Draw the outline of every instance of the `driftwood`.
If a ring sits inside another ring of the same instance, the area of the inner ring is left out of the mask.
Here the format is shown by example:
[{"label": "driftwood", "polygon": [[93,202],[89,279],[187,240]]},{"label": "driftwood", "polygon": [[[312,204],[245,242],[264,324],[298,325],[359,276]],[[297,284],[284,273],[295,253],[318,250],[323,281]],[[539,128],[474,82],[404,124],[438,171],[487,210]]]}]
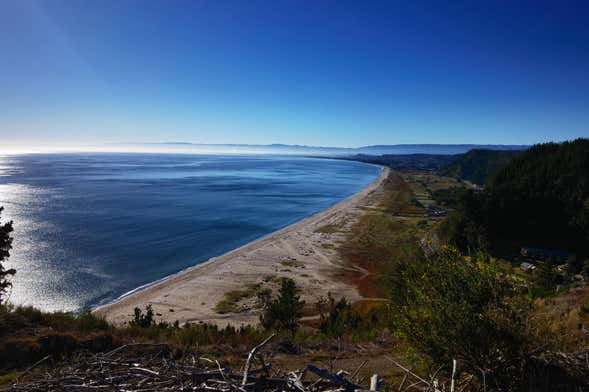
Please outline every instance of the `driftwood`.
[{"label": "driftwood", "polygon": [[[309,365],[301,371],[284,373],[276,369],[272,369],[275,375],[270,376],[268,371],[272,366],[263,362],[260,368],[253,368],[254,359],[269,342],[272,335],[250,351],[242,373],[223,366],[218,360],[190,355],[184,355],[182,360],[175,360],[171,355],[172,350],[166,345],[153,344],[132,344],[119,347],[109,352],[100,354],[81,353],[69,359],[67,363],[62,362],[49,366],[46,358],[34,364],[18,378],[14,384],[0,391],[29,391],[33,392],[50,391],[122,391],[146,392],[193,391],[216,392],[285,391],[307,392],[368,390],[369,386],[358,385],[347,378],[349,373],[342,370],[334,372]],[[305,377],[311,372],[318,377],[312,380]],[[40,365],[48,367],[41,371]]]},{"label": "driftwood", "polygon": [[[271,343],[272,335],[249,351],[242,370],[229,368],[216,359],[185,353],[178,360],[172,355],[173,350],[166,344],[132,344],[121,346],[109,352],[100,354],[80,353],[66,361],[48,361],[50,355],[35,363],[23,372],[10,387],[0,388],[0,392],[83,391],[167,392],[174,391],[229,392],[280,391],[305,392],[347,392],[388,390],[402,392],[463,392],[471,390],[472,375],[458,378],[458,362],[439,367],[432,375],[422,376],[390,357],[384,357],[400,370],[399,379],[383,388],[383,381],[376,373],[364,384],[355,377],[368,361],[364,361],[351,373],[344,370],[334,371],[332,362],[327,370],[308,363],[302,370],[284,372],[265,362],[259,352]],[[577,378],[574,385],[587,385],[580,381],[587,373],[585,369],[589,369],[589,352],[584,352],[574,356],[559,354],[546,355],[534,358],[538,374],[543,374],[549,370],[551,378],[562,368],[567,368],[569,377]],[[444,367],[453,376],[445,383],[437,376]],[[536,385],[549,385],[536,375]],[[550,391],[554,389],[539,387],[539,391]],[[486,390],[485,381],[477,390]],[[254,362],[261,364],[255,368]]]},{"label": "driftwood", "polygon": [[306,369],[320,377],[320,378],[328,380],[342,388],[347,391],[353,391],[357,389],[361,389],[360,387],[347,380],[343,375],[339,374],[333,374],[326,370],[318,368],[312,365],[308,365]]},{"label": "driftwood", "polygon": [[[282,371],[263,361],[260,353],[270,342],[271,336],[250,350],[242,370],[229,368],[216,359],[211,359],[185,352],[179,360],[172,355],[173,350],[166,344],[132,344],[121,346],[107,353],[95,354],[84,352],[60,362],[49,356],[38,361],[21,373],[12,385],[0,388],[0,392],[83,391],[167,392],[174,391],[228,392],[281,391],[306,392],[341,392],[386,390],[404,392],[465,392],[473,389],[473,375],[465,374],[459,378],[459,364],[455,361],[439,368],[432,375],[422,376],[390,357],[386,357],[399,371],[399,379],[382,388],[380,376],[374,374],[366,385],[355,377],[368,361],[362,362],[352,373],[342,370],[334,371],[332,362],[328,370],[310,364],[297,371]],[[530,357],[527,364],[530,390],[551,392],[557,390],[586,390],[589,386],[589,350],[575,354],[547,353]],[[477,390],[486,391],[486,374],[481,370],[482,378],[474,384]],[[445,378],[437,377],[444,367]],[[254,362],[261,364],[254,367]]]},{"label": "driftwood", "polygon": [[246,362],[244,371],[243,373],[242,386],[245,386],[247,382],[249,372],[251,368],[252,362],[254,358],[258,351],[264,347],[274,336],[274,334],[270,336],[265,340],[261,343],[256,346],[250,351]]}]

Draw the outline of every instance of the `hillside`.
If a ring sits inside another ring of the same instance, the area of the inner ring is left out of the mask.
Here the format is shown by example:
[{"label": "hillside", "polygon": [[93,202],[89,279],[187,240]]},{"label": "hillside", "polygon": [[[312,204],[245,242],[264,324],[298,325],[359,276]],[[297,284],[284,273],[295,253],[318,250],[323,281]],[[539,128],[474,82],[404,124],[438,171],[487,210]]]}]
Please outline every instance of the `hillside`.
[{"label": "hillside", "polygon": [[521,154],[522,150],[501,150],[479,149],[474,149],[464,154],[458,155],[454,161],[440,171],[441,175],[469,181],[479,185],[483,185],[487,183],[488,179],[497,173],[513,159]]},{"label": "hillside", "polygon": [[[481,148],[475,148],[465,152],[461,149],[469,145],[457,145],[452,148],[448,145],[441,149],[439,147],[429,146],[436,153],[404,153],[399,150],[393,154],[389,153],[378,155],[376,149],[369,151],[371,153],[362,153],[338,158],[388,166],[395,170],[424,170],[437,172],[441,176],[465,180],[480,185],[485,185],[490,178],[504,167],[514,158],[520,155],[523,150],[519,149],[491,149],[492,146]],[[525,146],[513,146],[511,147],[525,148]]]},{"label": "hillside", "polygon": [[396,145],[377,145],[360,147],[355,149],[357,153],[364,154],[380,155],[391,154],[399,155],[404,154],[422,154],[445,155],[453,155],[466,153],[474,149],[505,151],[516,150],[524,150],[530,146],[524,145],[516,145],[462,144],[400,144]]},{"label": "hillside", "polygon": [[587,253],[589,240],[589,139],[578,139],[572,142],[542,144],[533,147],[514,160],[497,173],[490,186],[489,224],[492,231],[525,241],[529,245],[544,247],[561,248],[571,251]]},{"label": "hillside", "polygon": [[[460,215],[456,214],[451,223],[457,245],[462,244],[472,246],[474,237],[481,245],[485,244],[496,250],[513,251],[523,246],[563,250],[575,253],[582,258],[588,254],[589,234],[589,139],[579,139],[559,144],[551,143],[536,145],[514,158],[491,179],[485,192],[477,195],[470,194],[463,200]],[[488,166],[490,170],[498,165],[496,161]]]},{"label": "hillside", "polygon": [[395,155],[391,154],[377,155],[358,154],[340,159],[348,159],[368,163],[388,166],[395,170],[425,170],[436,171],[446,167],[454,161],[455,157],[452,155],[430,154],[401,154]]}]

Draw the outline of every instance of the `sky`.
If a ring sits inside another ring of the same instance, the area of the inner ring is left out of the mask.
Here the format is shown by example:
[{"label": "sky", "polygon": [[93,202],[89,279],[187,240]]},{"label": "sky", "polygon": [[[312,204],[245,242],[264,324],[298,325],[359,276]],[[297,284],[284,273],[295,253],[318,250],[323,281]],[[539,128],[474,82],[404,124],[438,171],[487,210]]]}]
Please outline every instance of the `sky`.
[{"label": "sky", "polygon": [[0,0],[0,136],[4,145],[35,145],[149,142],[237,143],[260,144],[276,143],[324,146],[359,146],[377,144],[432,143],[523,144],[589,137],[589,2],[537,1],[284,1],[74,0]]}]

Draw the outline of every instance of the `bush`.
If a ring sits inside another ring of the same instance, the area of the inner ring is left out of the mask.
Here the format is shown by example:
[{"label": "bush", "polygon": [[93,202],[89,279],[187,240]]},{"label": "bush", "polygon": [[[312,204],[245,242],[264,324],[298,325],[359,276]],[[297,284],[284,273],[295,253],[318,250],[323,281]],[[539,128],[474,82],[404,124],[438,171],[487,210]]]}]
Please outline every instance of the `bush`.
[{"label": "bush", "polygon": [[77,332],[83,334],[99,331],[108,331],[111,327],[105,320],[89,312],[76,315],[68,312],[45,312],[30,306],[14,306],[9,304],[7,305],[0,305],[0,337],[23,328],[49,327],[57,331],[66,332]]},{"label": "bush", "polygon": [[148,328],[154,325],[153,317],[154,313],[151,305],[147,305],[145,309],[146,309],[146,313],[144,315],[140,308],[136,307],[134,310],[134,318],[129,323],[130,326],[144,328]]},{"label": "bush", "polygon": [[564,279],[562,275],[558,272],[554,266],[554,263],[548,262],[536,262],[537,268],[534,275],[534,281],[538,289],[547,293],[554,293],[557,286],[564,283]]},{"label": "bush", "polygon": [[320,331],[328,336],[339,337],[345,333],[356,330],[360,324],[362,320],[359,314],[353,311],[350,303],[344,298],[342,298],[337,302],[329,292],[327,298],[321,298],[317,304],[317,308],[320,314]]},{"label": "bush", "polygon": [[437,363],[448,365],[454,358],[459,361],[462,369],[467,371],[475,377],[481,377],[481,369],[486,373],[487,382],[492,380],[500,390],[516,385],[520,380],[525,350],[529,341],[526,322],[531,305],[508,278],[501,275],[484,254],[471,258],[462,256],[455,248],[445,247],[436,256],[410,261],[397,261],[388,277],[391,287],[390,295],[394,326],[398,334],[419,350],[428,355]]}]

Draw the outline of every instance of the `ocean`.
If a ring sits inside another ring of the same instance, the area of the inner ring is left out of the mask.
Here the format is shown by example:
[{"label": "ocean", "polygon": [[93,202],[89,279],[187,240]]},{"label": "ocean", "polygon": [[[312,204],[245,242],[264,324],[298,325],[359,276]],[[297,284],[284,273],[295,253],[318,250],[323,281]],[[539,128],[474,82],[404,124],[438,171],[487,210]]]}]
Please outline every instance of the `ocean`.
[{"label": "ocean", "polygon": [[14,220],[13,249],[5,267],[17,269],[9,299],[14,304],[32,305],[47,311],[80,311],[109,302],[134,289],[224,253],[325,209],[357,192],[376,179],[381,168],[356,162],[286,156],[256,155],[210,155],[119,153],[85,153],[81,154],[40,154],[0,156],[0,206],[4,206],[2,221]]}]

